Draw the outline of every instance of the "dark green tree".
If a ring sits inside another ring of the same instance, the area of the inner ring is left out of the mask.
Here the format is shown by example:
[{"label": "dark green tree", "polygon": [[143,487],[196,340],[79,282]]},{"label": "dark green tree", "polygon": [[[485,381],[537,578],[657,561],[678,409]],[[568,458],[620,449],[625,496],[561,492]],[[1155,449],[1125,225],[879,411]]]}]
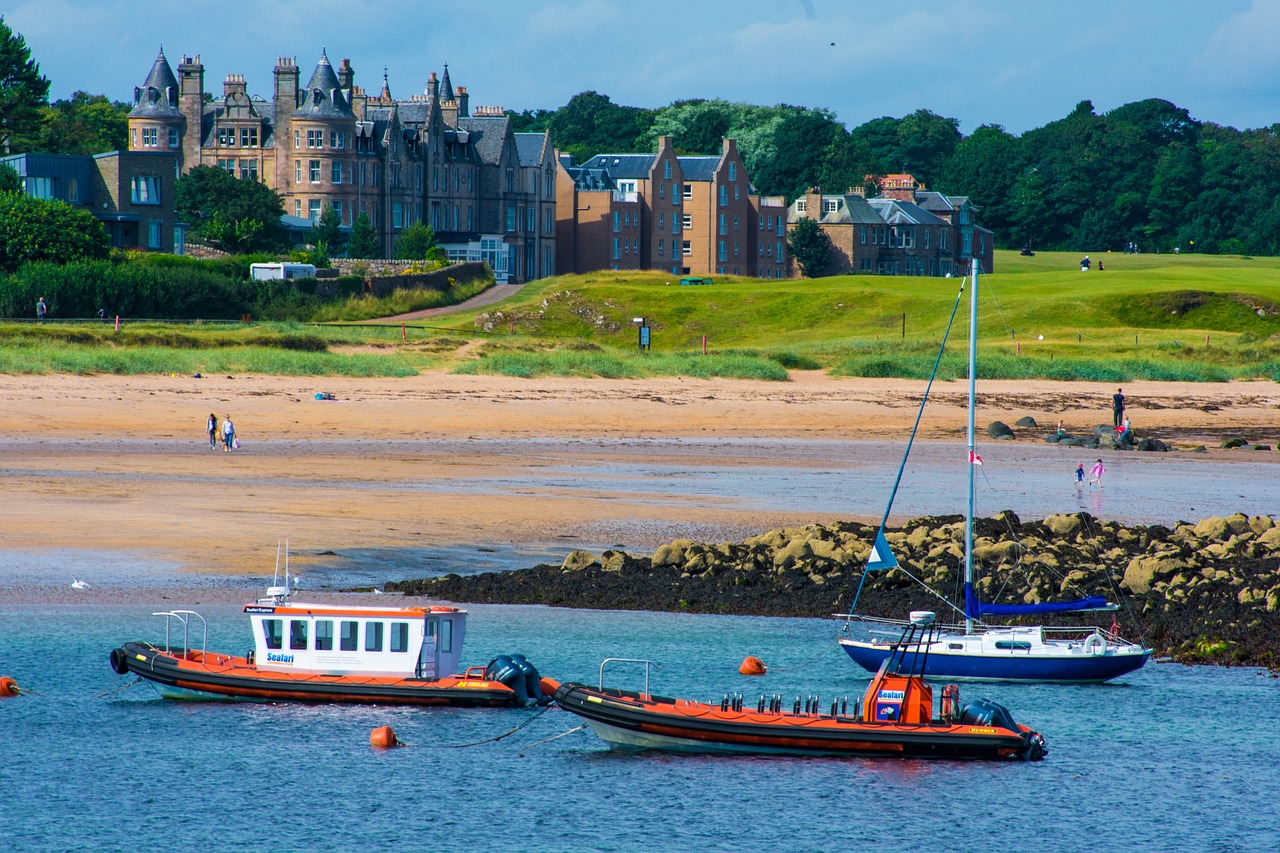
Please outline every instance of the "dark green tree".
[{"label": "dark green tree", "polygon": [[33,61],[25,40],[20,34],[14,33],[0,15],[0,153],[28,152],[35,149],[40,137],[41,108],[46,104],[50,82],[40,74],[39,65]]},{"label": "dark green tree", "polygon": [[351,235],[347,245],[349,257],[371,259],[382,257],[381,244],[368,216],[364,211],[360,211],[353,223]]},{"label": "dark green tree", "polygon": [[920,182],[932,187],[943,172],[945,164],[961,140],[958,119],[942,117],[926,109],[920,109],[904,117],[897,125],[898,145],[904,169],[910,173]]},{"label": "dark green tree", "polygon": [[716,154],[721,151],[723,138],[729,135],[737,110],[734,105],[722,100],[690,100],[676,102],[656,114],[648,133],[648,148],[654,151],[659,136],[671,136],[677,152],[683,154]]},{"label": "dark green tree", "polygon": [[23,185],[21,177],[16,170],[6,164],[0,164],[0,194],[9,193],[19,193],[23,192]]},{"label": "dark green tree", "polygon": [[236,178],[225,170],[209,166],[196,166],[177,180],[176,187],[176,208],[179,219],[192,223],[193,237],[220,241],[229,251],[240,252],[276,246],[281,240],[280,219],[285,209],[279,195],[262,183],[253,180]]},{"label": "dark green tree", "polygon": [[788,249],[804,277],[811,278],[819,277],[825,272],[830,261],[832,245],[828,236],[814,219],[806,217],[801,219],[788,234]]},{"label": "dark green tree", "polygon": [[401,231],[395,243],[395,254],[398,259],[421,261],[426,259],[429,251],[436,246],[436,238],[434,230],[424,222],[419,221],[413,223]]},{"label": "dark green tree", "polygon": [[26,263],[36,261],[63,263],[81,260],[105,259],[109,253],[109,242],[101,223],[88,211],[74,208],[64,202],[35,199],[21,193],[0,193],[0,271],[11,272]]},{"label": "dark green tree", "polygon": [[580,162],[597,153],[612,152],[629,152],[637,150],[654,119],[654,112],[650,110],[613,104],[609,98],[594,91],[587,91],[575,95],[547,124],[556,147],[570,154]]},{"label": "dark green tree", "polygon": [[1020,140],[997,125],[983,125],[956,146],[934,188],[949,194],[968,196],[978,208],[982,225],[996,231],[998,245],[1023,245],[1013,233],[1013,190],[1021,170],[1022,148]]},{"label": "dark green tree", "polygon": [[94,95],[78,90],[70,99],[57,101],[42,110],[42,126],[39,150],[48,153],[77,154],[92,154],[127,148],[128,107],[125,103],[113,102],[102,95]]},{"label": "dark green tree", "polygon": [[341,230],[341,216],[330,204],[325,204],[321,216],[317,222],[313,224],[312,233],[312,243],[318,247],[323,245],[326,249],[329,258],[336,255],[340,256],[347,240],[346,234]]},{"label": "dark green tree", "polygon": [[794,198],[819,183],[823,157],[836,138],[844,133],[843,127],[830,112],[783,105],[759,110],[769,118],[759,122],[761,115],[751,116],[758,120],[753,127],[733,128],[732,135],[738,138],[738,147],[752,184],[764,195]]}]

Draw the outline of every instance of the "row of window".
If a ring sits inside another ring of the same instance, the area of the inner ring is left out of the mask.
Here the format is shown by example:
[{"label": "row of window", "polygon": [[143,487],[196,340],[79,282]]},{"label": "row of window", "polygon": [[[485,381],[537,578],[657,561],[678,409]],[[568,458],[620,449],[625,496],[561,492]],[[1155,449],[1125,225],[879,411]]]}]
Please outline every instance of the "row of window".
[{"label": "row of window", "polygon": [[[306,134],[306,149],[317,150],[325,148],[325,129],[307,129]],[[345,130],[329,130],[329,148],[335,150],[347,150],[347,136]],[[303,150],[301,129],[294,129],[294,150]]]},{"label": "row of window", "polygon": [[[311,620],[291,618],[288,622],[288,649],[293,650],[331,651],[335,649],[335,637],[339,651],[353,651],[407,653],[410,646],[410,621],[353,620],[338,620],[336,636],[334,620],[318,619],[314,620],[314,637],[311,636]],[[429,619],[425,627],[428,639],[435,637],[439,652],[450,652],[452,642],[452,621]],[[261,622],[266,649],[279,650],[284,649],[285,619],[265,619]]]},{"label": "row of window", "polygon": [[217,128],[217,147],[236,147],[238,134],[238,147],[258,147],[259,141],[259,127],[239,127],[220,125]]},{"label": "row of window", "polygon": [[[147,148],[159,148],[159,129],[154,127],[145,127],[141,129],[142,147]],[[172,149],[178,148],[180,144],[180,133],[178,128],[174,127],[167,129],[168,147]],[[138,148],[138,127],[130,130],[131,138],[131,147]]]}]

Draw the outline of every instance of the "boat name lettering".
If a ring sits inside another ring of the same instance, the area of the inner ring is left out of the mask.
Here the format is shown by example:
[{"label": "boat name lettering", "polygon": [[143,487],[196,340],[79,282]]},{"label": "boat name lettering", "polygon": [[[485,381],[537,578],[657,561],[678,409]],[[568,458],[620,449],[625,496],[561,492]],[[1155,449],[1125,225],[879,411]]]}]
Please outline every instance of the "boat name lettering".
[{"label": "boat name lettering", "polygon": [[882,701],[896,701],[901,702],[904,698],[904,691],[900,690],[882,690],[879,691],[878,698]]},{"label": "boat name lettering", "polygon": [[276,612],[274,607],[254,606],[251,605],[244,608],[244,612],[258,614],[265,613],[267,614]]},{"label": "boat name lettering", "polygon": [[266,659],[270,662],[292,664],[294,661],[294,655],[275,654],[269,652]]},{"label": "boat name lettering", "polygon": [[460,688],[480,688],[482,689],[490,687],[490,683],[486,681],[465,680],[457,682],[456,686]]},{"label": "boat name lettering", "polygon": [[994,728],[987,728],[969,727],[968,732],[975,734],[984,734],[993,735],[998,733],[998,730]]}]

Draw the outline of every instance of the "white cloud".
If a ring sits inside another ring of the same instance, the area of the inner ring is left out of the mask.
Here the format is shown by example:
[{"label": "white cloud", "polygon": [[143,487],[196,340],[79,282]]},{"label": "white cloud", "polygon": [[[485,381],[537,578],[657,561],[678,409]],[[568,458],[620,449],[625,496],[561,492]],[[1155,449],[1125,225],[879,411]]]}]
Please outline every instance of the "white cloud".
[{"label": "white cloud", "polygon": [[1233,86],[1254,76],[1273,75],[1280,71],[1280,4],[1269,0],[1254,0],[1250,8],[1232,16],[1218,26],[1210,36],[1203,50],[1191,64],[1192,70],[1218,84]]}]

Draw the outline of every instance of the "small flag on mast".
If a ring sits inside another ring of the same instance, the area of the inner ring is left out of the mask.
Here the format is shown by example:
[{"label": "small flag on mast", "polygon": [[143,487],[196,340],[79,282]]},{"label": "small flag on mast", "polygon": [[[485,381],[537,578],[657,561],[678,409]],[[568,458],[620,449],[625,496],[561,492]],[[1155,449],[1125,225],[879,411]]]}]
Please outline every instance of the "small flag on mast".
[{"label": "small flag on mast", "polygon": [[969,450],[969,460],[971,464],[981,466],[983,463],[982,457],[972,450]]}]

